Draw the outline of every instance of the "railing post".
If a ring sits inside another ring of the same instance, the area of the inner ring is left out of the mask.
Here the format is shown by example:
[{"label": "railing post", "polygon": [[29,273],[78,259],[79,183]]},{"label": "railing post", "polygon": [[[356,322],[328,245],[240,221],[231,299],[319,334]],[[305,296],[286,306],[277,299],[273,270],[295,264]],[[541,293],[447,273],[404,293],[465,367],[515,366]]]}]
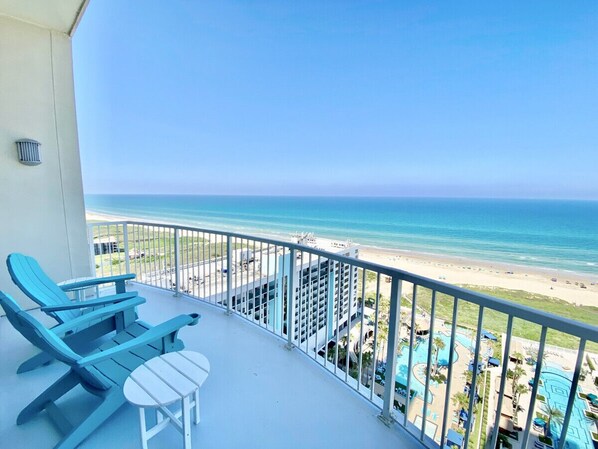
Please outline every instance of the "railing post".
[{"label": "railing post", "polygon": [[130,267],[129,247],[128,232],[128,222],[124,222],[123,227],[123,240],[125,255],[125,262],[126,274],[129,274],[131,272]]},{"label": "railing post", "polygon": [[94,224],[87,224],[87,234],[89,249],[89,256],[90,270],[90,275],[94,276],[98,276],[95,261],[95,251],[93,231]]},{"label": "railing post", "polygon": [[227,237],[227,298],[227,308],[226,313],[230,316],[232,313],[231,307],[232,297],[232,278],[231,274],[232,266],[232,238],[229,234]]},{"label": "railing post", "polygon": [[392,413],[394,405],[395,383],[395,378],[397,359],[397,343],[399,334],[400,316],[400,301],[402,293],[402,282],[395,274],[392,277],[391,291],[390,310],[388,328],[388,335],[386,365],[385,376],[385,387],[384,391],[382,412],[379,416],[380,420],[388,426],[392,425],[393,419]]},{"label": "railing post", "polygon": [[175,292],[174,296],[179,298],[180,294],[180,255],[179,244],[180,232],[179,228],[175,228],[174,233],[174,242],[175,264]]},{"label": "railing post", "polygon": [[[287,342],[286,347],[289,351],[293,348],[294,320],[294,307],[295,291],[294,282],[296,266],[296,251],[294,248],[290,248],[290,260],[288,266],[287,304]],[[284,272],[282,278],[284,280]]]}]

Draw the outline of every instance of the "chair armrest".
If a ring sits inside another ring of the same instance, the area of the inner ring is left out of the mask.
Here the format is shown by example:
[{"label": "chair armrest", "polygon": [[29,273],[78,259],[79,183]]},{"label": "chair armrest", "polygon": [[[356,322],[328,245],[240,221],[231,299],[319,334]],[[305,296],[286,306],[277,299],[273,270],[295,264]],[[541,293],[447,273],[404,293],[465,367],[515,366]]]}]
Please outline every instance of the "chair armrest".
[{"label": "chair armrest", "polygon": [[67,333],[96,320],[100,320],[117,314],[140,305],[147,301],[143,298],[139,296],[111,305],[97,309],[88,313],[83,314],[65,323],[56,326],[50,329],[54,333],[59,337],[64,337]]},{"label": "chair armrest", "polygon": [[66,304],[47,306],[43,306],[39,309],[44,312],[51,312],[71,310],[87,308],[100,306],[112,304],[136,297],[138,292],[129,292],[125,293],[83,301],[73,301]]},{"label": "chair armrest", "polygon": [[61,285],[60,288],[64,291],[68,291],[109,283],[115,283],[117,288],[117,293],[124,293],[125,289],[124,285],[125,281],[135,279],[136,275],[132,273],[130,274],[118,275],[105,277],[101,277],[84,280]]},{"label": "chair armrest", "polygon": [[186,315],[180,315],[148,330],[139,336],[122,344],[106,350],[92,354],[77,361],[78,367],[83,367],[96,364],[103,361],[110,359],[123,352],[127,352],[139,347],[143,346],[177,333],[181,328],[188,325],[193,326],[199,321],[200,315],[196,313]]}]

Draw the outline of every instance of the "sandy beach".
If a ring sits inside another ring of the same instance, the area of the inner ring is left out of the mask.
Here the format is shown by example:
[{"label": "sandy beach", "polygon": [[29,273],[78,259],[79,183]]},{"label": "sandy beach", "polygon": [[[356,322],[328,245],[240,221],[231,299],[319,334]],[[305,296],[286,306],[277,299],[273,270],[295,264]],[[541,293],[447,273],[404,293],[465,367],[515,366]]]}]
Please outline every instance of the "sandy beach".
[{"label": "sandy beach", "polygon": [[[525,266],[510,265],[453,257],[396,250],[387,250],[360,245],[360,258],[376,263],[397,268],[420,275],[452,284],[497,287],[530,292],[554,297],[577,305],[598,306],[598,276]],[[120,217],[87,212],[86,217],[87,221],[105,221],[136,220],[125,217]],[[381,282],[381,289],[388,289],[389,285]],[[581,287],[582,282],[586,288]]]},{"label": "sandy beach", "polygon": [[[461,285],[465,284],[519,290],[550,296],[578,305],[598,306],[598,285],[591,275],[523,266],[515,266],[443,256],[361,247],[360,252],[360,258],[376,263],[397,268],[423,276],[449,283]],[[582,282],[586,288],[581,288]],[[552,281],[555,277],[556,282]]]}]

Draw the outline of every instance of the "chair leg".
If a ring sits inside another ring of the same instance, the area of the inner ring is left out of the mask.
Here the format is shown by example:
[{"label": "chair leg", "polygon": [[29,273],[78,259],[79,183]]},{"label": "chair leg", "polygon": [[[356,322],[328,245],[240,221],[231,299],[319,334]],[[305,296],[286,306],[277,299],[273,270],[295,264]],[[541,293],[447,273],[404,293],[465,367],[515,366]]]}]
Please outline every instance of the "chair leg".
[{"label": "chair leg", "polygon": [[52,362],[54,358],[46,353],[41,352],[22,363],[17,370],[17,375],[26,372],[31,371],[43,365],[46,365]]},{"label": "chair leg", "polygon": [[[126,401],[122,391],[114,391],[106,396],[100,404],[79,424],[56,445],[53,449],[73,449],[80,444],[93,432],[117,411]],[[117,389],[120,387],[113,387]]]},{"label": "chair leg", "polygon": [[25,423],[44,409],[48,404],[53,402],[79,384],[79,377],[71,370],[60,378],[27,406],[21,411],[17,418],[17,425]]}]

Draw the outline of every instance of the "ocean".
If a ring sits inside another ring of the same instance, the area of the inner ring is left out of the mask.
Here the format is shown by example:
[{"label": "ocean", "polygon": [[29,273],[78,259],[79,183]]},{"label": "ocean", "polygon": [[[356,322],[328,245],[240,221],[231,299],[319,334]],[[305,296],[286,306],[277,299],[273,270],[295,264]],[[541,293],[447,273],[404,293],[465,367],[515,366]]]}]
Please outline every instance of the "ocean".
[{"label": "ocean", "polygon": [[94,195],[85,195],[86,209],[90,212],[189,225],[210,229],[273,236],[286,240],[295,232],[313,232],[317,236],[339,239],[349,239],[356,243],[379,248],[394,249],[479,260],[570,271],[598,276],[598,201],[483,199],[453,199],[366,197],[282,197],[248,196],[152,195]]}]

